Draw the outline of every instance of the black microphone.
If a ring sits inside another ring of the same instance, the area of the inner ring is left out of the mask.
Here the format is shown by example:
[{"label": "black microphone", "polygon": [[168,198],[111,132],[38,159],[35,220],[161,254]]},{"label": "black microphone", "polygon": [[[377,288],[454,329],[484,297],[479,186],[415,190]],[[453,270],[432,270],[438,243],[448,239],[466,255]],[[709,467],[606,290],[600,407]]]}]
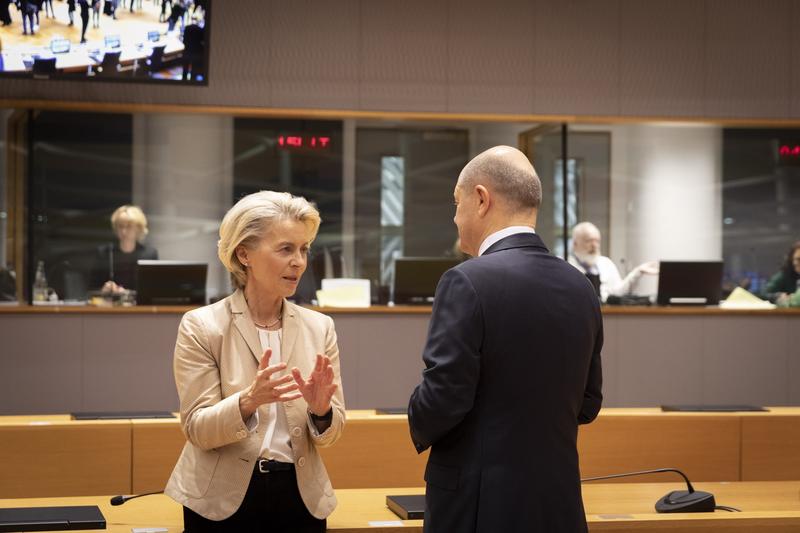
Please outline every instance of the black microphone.
[{"label": "black microphone", "polygon": [[123,504],[129,500],[145,496],[160,494],[163,494],[164,490],[160,491],[127,496],[119,495],[115,496],[110,499],[110,504],[113,506],[118,506]]},{"label": "black microphone", "polygon": [[673,513],[680,512],[684,513],[697,512],[713,512],[717,509],[729,511],[739,511],[739,509],[725,506],[717,506],[713,494],[702,491],[696,491],[686,475],[681,471],[675,468],[661,468],[656,469],[608,475],[581,479],[581,482],[585,482],[660,473],[671,472],[677,473],[683,477],[687,486],[687,490],[672,491],[658,500],[655,505],[655,510],[659,513]]},{"label": "black microphone", "polygon": [[114,253],[113,249],[114,247],[114,243],[110,241],[109,246],[109,280],[114,280]]}]

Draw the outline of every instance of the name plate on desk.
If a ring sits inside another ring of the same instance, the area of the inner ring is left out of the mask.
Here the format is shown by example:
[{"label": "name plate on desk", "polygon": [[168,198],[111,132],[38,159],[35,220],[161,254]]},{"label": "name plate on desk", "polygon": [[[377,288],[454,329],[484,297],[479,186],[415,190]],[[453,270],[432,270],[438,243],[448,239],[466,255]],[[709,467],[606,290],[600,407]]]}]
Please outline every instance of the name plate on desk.
[{"label": "name plate on desk", "polygon": [[46,507],[12,508],[0,509],[0,532],[31,531],[50,531],[75,530],[106,529],[106,520],[97,506],[72,506],[70,507]]}]

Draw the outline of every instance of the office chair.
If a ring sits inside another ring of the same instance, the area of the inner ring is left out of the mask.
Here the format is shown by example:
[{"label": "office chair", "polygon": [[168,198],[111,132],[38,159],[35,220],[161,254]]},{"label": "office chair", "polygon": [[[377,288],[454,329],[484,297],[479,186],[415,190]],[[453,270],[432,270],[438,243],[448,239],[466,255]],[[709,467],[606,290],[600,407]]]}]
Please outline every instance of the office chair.
[{"label": "office chair", "polygon": [[56,73],[56,58],[35,58],[33,63],[32,70],[33,77],[36,79],[46,79]]},{"label": "office chair", "polygon": [[166,45],[160,45],[153,47],[150,57],[146,61],[146,71],[148,75],[152,76],[153,73],[157,72],[162,69],[163,65],[163,58],[164,52]]},{"label": "office chair", "polygon": [[119,62],[121,51],[116,51],[114,52],[105,52],[101,63],[97,68],[97,75],[101,77],[113,77],[118,75],[120,66]]}]

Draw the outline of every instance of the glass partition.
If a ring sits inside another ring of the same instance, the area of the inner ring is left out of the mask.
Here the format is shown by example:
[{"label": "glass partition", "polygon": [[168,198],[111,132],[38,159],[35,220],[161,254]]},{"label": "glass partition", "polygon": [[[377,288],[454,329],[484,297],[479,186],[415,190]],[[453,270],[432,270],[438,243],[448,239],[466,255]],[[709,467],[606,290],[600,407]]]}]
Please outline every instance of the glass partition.
[{"label": "glass partition", "polygon": [[[543,199],[536,230],[554,255],[570,255],[572,227],[580,221],[591,221],[602,235],[600,252],[612,261],[623,278],[647,261],[724,261],[724,294],[739,286],[768,298],[768,280],[785,265],[789,248],[800,236],[800,134],[789,128],[731,128],[714,124],[648,123],[584,124],[341,119],[331,120],[256,118],[213,114],[104,113],[10,109],[0,111],[2,152],[0,158],[0,225],[2,236],[0,298],[29,300],[39,263],[56,299],[80,302],[111,278],[108,253],[118,241],[110,217],[119,206],[134,204],[144,209],[149,231],[142,245],[157,252],[158,259],[208,262],[207,298],[213,300],[229,294],[231,285],[216,256],[219,221],[232,204],[245,194],[262,189],[285,190],[316,202],[324,219],[296,299],[311,304],[323,278],[352,277],[370,279],[373,304],[391,302],[395,260],[400,257],[434,258],[458,257],[452,193],[460,171],[470,158],[493,145],[518,146],[531,159],[542,181]],[[654,296],[658,276],[647,273],[638,276],[625,293]]]}]

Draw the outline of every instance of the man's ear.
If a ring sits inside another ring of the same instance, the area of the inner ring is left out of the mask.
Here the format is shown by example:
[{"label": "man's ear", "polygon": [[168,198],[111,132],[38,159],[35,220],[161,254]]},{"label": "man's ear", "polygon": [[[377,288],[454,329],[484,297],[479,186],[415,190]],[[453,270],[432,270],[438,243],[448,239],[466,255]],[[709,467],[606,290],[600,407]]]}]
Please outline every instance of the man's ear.
[{"label": "man's ear", "polygon": [[490,193],[486,187],[482,185],[476,185],[474,191],[477,196],[478,208],[478,216],[482,217],[486,216],[490,207],[492,203],[492,198]]}]

